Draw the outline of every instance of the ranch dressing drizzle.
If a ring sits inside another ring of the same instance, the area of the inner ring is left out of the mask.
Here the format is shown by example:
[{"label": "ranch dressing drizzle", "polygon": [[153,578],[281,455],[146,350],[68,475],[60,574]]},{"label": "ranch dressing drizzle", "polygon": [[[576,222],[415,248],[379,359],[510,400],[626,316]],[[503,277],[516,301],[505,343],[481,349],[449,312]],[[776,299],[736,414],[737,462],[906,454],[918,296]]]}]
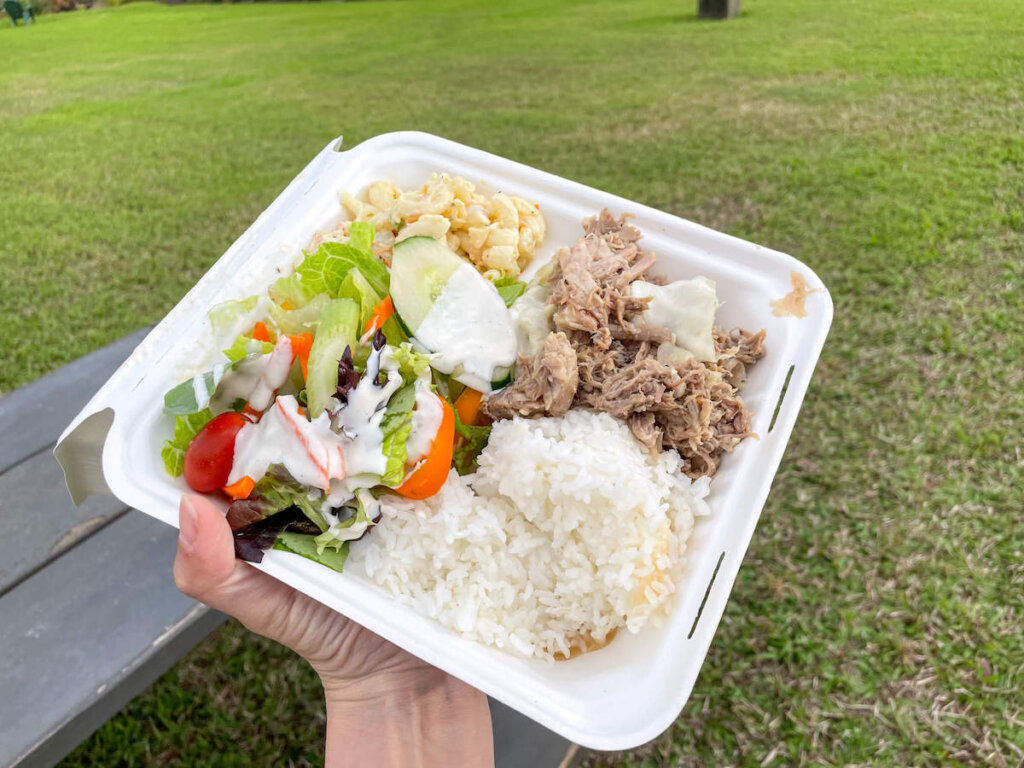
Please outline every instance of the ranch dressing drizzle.
[{"label": "ranch dressing drizzle", "polygon": [[437,396],[431,392],[429,379],[421,378],[416,380],[415,389],[416,393],[415,408],[412,414],[411,432],[406,444],[407,454],[407,464],[413,464],[428,453],[432,445],[443,418],[443,408]]},{"label": "ranch dressing drizzle", "polygon": [[332,514],[327,518],[329,525],[328,533],[336,539],[342,541],[356,540],[362,536],[369,526],[378,520],[381,514],[381,503],[365,488],[358,488],[355,494],[363,508],[365,519],[348,525],[344,526],[337,515]]},{"label": "ranch dressing drizzle", "polygon": [[248,402],[251,408],[262,412],[268,407],[275,391],[281,387],[287,379],[294,357],[290,340],[286,335],[282,335],[275,346],[271,354],[264,370],[248,398]]},{"label": "ranch dressing drizzle", "polygon": [[[348,403],[335,414],[334,426],[350,439],[345,448],[347,475],[352,476],[370,474],[379,476],[366,484],[373,485],[386,470],[387,458],[383,452],[383,435],[380,426],[385,414],[387,402],[402,385],[402,378],[390,356],[383,361],[383,368],[387,376],[385,384],[379,387],[375,382],[382,367],[381,351],[372,350],[367,361],[365,374],[348,394]],[[350,485],[350,491],[355,489]]]},{"label": "ranch dressing drizzle", "polygon": [[208,383],[206,375],[198,375],[192,378],[194,401],[200,409],[207,406],[215,393],[224,375],[225,370],[227,366],[223,363],[219,363],[214,365],[210,373],[210,380]]},{"label": "ranch dressing drizzle", "polygon": [[511,316],[503,300],[491,283],[483,279],[473,266],[465,262],[452,274],[416,332],[416,338],[429,350],[447,350],[436,355],[431,364],[439,371],[455,374],[458,380],[480,391],[489,392],[496,367],[510,367],[516,362],[517,342]]},{"label": "ranch dressing drizzle", "polygon": [[250,395],[263,375],[271,355],[262,355],[243,358],[234,368],[224,373],[218,386],[216,393],[210,402],[211,409],[215,412],[222,412],[230,409],[235,401],[239,399],[248,401]]},{"label": "ranch dressing drizzle", "polygon": [[243,358],[233,370],[224,371],[225,366],[214,367],[215,381],[220,379],[216,394],[211,403],[215,410],[223,411],[231,408],[234,402],[240,399],[246,401],[250,407],[258,411],[265,411],[270,404],[274,394],[287,380],[294,357],[290,339],[283,334],[270,354]]}]

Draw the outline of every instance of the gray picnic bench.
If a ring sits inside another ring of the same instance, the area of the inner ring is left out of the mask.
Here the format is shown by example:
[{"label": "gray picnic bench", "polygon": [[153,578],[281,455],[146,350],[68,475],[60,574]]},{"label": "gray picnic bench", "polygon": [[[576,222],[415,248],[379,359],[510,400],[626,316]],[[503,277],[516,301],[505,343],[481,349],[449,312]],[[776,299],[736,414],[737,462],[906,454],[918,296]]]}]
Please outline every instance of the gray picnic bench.
[{"label": "gray picnic bench", "polygon": [[[77,509],[71,502],[52,449],[62,430],[143,338],[145,329],[0,398],[0,722],[0,766],[53,766],[225,620],[225,616],[179,593],[171,573],[177,531],[109,497],[92,497]],[[496,761],[501,768],[554,768],[575,762],[573,744],[492,700]]]}]

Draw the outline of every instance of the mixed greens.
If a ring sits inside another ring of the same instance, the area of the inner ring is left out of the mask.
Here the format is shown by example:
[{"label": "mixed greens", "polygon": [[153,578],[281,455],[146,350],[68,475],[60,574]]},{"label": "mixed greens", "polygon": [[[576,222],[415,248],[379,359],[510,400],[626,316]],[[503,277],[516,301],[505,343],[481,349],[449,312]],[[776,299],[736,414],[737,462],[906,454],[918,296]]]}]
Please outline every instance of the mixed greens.
[{"label": "mixed greens", "polygon": [[221,304],[209,312],[212,336],[226,346],[220,361],[165,393],[164,411],[174,417],[174,430],[160,452],[169,475],[183,477],[193,491],[221,493],[232,499],[227,513],[239,558],[258,562],[270,546],[298,554],[341,571],[351,542],[365,536],[380,517],[380,495],[393,492],[417,500],[437,493],[452,470],[471,472],[491,430],[479,412],[483,395],[508,383],[518,348],[509,305],[525,292],[525,284],[504,276],[491,282],[439,240],[426,236],[410,237],[375,253],[375,229],[371,223],[353,222],[347,228],[347,242],[326,242],[307,254],[292,273],[273,282],[266,294]]}]

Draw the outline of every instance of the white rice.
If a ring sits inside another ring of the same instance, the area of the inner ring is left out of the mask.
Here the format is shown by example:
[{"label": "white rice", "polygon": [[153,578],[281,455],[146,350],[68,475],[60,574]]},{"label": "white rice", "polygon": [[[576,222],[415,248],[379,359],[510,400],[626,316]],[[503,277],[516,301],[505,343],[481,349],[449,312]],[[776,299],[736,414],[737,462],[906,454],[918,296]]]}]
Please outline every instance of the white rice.
[{"label": "white rice", "polygon": [[679,454],[670,450],[654,461],[625,425],[609,416],[576,409],[563,418],[515,419],[496,423],[475,475],[460,478],[454,470],[440,493],[419,503],[391,497],[384,500],[381,521],[353,552],[353,560],[362,561],[368,576],[402,601],[463,636],[525,656],[549,659],[569,655],[572,648],[600,647],[619,627],[637,633],[672,595],[686,542],[691,532],[694,514],[706,514],[707,478],[692,483],[680,470]]}]

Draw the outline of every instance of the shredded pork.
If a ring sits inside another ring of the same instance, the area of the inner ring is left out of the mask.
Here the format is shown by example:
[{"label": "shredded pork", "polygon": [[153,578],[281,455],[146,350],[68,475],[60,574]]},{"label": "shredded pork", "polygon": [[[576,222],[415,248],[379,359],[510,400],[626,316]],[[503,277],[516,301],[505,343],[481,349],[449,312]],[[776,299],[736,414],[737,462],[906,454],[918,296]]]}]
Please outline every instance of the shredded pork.
[{"label": "shredded pork", "polygon": [[639,278],[663,284],[661,279],[646,277],[657,258],[637,245],[639,230],[603,210],[599,216],[584,221],[585,236],[572,246],[559,250],[550,280],[554,328],[535,360],[521,360],[514,383],[485,401],[484,410],[492,419],[520,416],[563,415],[570,405],[605,412],[625,421],[633,433],[653,453],[674,447],[683,459],[683,470],[692,477],[716,474],[722,455],[733,450],[742,439],[752,435],[750,413],[737,393],[746,380],[746,368],[764,356],[764,332],[713,330],[717,359],[713,362],[688,361],[670,364],[657,359],[658,346],[675,339],[669,329],[644,323],[642,315],[649,300],[632,297],[629,285]]},{"label": "shredded pork", "polygon": [[485,415],[492,419],[510,418],[516,415],[529,417],[542,415],[563,416],[570,408],[577,390],[578,380],[577,356],[565,333],[550,333],[546,339],[542,348],[534,359],[520,358],[515,382],[484,401],[482,408]]}]

